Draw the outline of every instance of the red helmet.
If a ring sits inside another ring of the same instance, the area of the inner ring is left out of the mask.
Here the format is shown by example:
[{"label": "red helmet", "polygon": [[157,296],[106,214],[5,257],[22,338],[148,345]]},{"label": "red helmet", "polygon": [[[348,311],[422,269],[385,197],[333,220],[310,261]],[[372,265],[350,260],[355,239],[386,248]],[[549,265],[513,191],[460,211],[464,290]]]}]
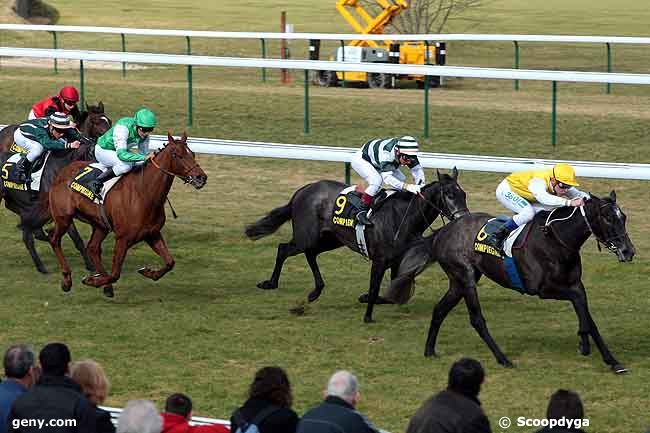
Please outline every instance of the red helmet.
[{"label": "red helmet", "polygon": [[64,86],[59,93],[59,97],[64,100],[76,103],[79,101],[79,94],[76,88],[72,86]]}]

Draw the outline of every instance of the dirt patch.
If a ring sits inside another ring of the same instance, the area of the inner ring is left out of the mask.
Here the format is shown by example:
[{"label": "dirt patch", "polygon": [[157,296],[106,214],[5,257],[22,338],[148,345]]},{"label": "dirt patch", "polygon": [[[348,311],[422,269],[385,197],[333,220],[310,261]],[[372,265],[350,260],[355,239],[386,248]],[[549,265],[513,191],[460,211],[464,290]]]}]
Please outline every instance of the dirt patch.
[{"label": "dirt patch", "polygon": [[[43,59],[16,57],[14,58],[2,58],[0,61],[2,66],[11,67],[42,68],[52,68],[54,60],[52,59]],[[122,64],[118,62],[90,61],[84,61],[84,68],[93,69],[121,70]],[[79,69],[79,60],[72,60],[58,59],[58,68],[65,69]],[[130,64],[126,63],[126,69],[131,70],[137,70],[148,69],[151,67],[138,64]]]}]

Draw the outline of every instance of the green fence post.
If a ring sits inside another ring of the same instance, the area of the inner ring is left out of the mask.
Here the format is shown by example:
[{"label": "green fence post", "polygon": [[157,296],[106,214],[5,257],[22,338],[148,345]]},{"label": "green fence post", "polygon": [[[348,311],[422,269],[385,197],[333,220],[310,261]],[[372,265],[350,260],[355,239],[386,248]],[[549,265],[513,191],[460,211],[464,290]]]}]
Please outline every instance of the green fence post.
[{"label": "green fence post", "polygon": [[553,80],[552,85],[552,109],[551,126],[552,130],[551,135],[552,145],[555,147],[557,143],[557,82]]},{"label": "green fence post", "polygon": [[304,97],[304,134],[310,134],[309,111],[309,70],[304,70],[304,90],[305,88]]},{"label": "green fence post", "polygon": [[346,162],[345,165],[345,183],[349,185],[351,182],[351,164],[350,162]]},{"label": "green fence post", "polygon": [[[424,130],[423,134],[425,138],[429,138],[429,79],[429,75],[425,75],[424,80]],[[425,61],[427,65],[430,65],[429,42],[425,40]]]},{"label": "green fence post", "polygon": [[[188,120],[187,124],[190,128],[193,124],[193,102],[192,79],[192,65],[187,65],[187,70],[188,92]],[[191,46],[190,37],[186,36],[187,47],[186,51],[187,55],[191,55]]]},{"label": "green fence post", "polygon": [[[121,44],[123,54],[125,51],[126,53],[126,45],[125,36],[122,32],[121,37]],[[125,77],[126,75],[126,63],[124,62],[122,62],[122,76]]]},{"label": "green fence post", "polygon": [[80,106],[83,107],[85,106],[85,86],[84,71],[83,60],[80,60]]},{"label": "green fence post", "polygon": [[[606,43],[607,53],[607,72],[610,73],[612,72],[612,62],[611,47],[610,43]],[[607,94],[611,94],[611,83],[607,83]]]},{"label": "green fence post", "polygon": [[[57,33],[53,31],[54,32],[51,32],[53,36],[53,47],[54,49],[58,49],[58,44]],[[55,57],[54,62],[54,70],[55,74],[58,74],[58,61]]]},{"label": "green fence post", "polygon": [[[262,58],[265,59],[266,59],[266,45],[265,40],[263,37],[261,40]],[[262,82],[266,82],[266,68],[262,68]]]},{"label": "green fence post", "polygon": [[[514,65],[515,69],[519,69],[520,65],[520,59],[519,46],[518,41],[512,41],[514,42],[515,52],[515,63]],[[517,92],[519,89],[519,80],[515,80],[514,83],[514,88]]]},{"label": "green fence post", "polygon": [[[345,45],[343,40],[340,41],[341,46],[341,50],[342,54],[341,61],[345,62]],[[345,71],[342,71],[342,87],[346,87]],[[339,60],[337,59],[335,58],[335,60]]]}]

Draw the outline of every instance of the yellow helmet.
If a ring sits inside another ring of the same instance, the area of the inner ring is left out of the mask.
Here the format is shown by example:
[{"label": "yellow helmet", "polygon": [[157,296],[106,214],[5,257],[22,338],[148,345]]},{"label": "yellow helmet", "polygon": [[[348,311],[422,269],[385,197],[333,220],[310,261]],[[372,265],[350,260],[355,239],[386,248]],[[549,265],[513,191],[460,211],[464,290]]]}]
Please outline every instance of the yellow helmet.
[{"label": "yellow helmet", "polygon": [[570,165],[566,163],[558,163],[553,168],[553,177],[558,181],[571,186],[579,186],[578,182],[577,182],[575,173],[574,168]]}]

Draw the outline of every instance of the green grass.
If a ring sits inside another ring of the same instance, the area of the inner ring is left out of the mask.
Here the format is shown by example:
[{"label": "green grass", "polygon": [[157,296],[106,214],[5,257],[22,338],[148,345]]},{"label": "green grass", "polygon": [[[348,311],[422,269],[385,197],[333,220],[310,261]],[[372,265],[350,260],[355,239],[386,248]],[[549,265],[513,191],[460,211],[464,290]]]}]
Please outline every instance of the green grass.
[{"label": "green grass", "polygon": [[[433,306],[446,290],[446,276],[434,265],[419,278],[415,297],[409,305],[377,307],[375,325],[362,324],[364,309],[355,298],[368,287],[369,264],[346,249],[324,254],[319,261],[327,286],[320,300],[298,318],[288,310],[304,300],[314,284],[304,257],[288,259],[278,291],[264,292],[254,287],[272,271],[277,243],[289,238],[289,227],[255,244],[243,238],[243,226],[284,202],[304,183],[325,178],[343,178],[342,164],[201,156],[198,160],[210,176],[206,188],[198,192],[177,183],[171,197],[181,218],[168,221],[164,233],[178,266],[157,284],[144,279],[135,272],[142,265],[159,263],[152,251],[141,245],[130,251],[114,302],[78,283],[85,272],[70,242],[64,247],[73,265],[74,288],[68,297],[60,293],[58,268],[47,244],[37,246],[52,274],[37,276],[21,243],[14,214],[0,211],[1,276],[0,347],[26,340],[37,346],[59,338],[71,346],[74,358],[93,357],[105,366],[113,385],[107,404],[118,406],[133,398],[150,398],[161,406],[168,393],[187,392],[195,399],[195,414],[225,417],[242,401],[253,371],[266,364],[285,366],[292,380],[298,413],[317,403],[328,375],[339,367],[354,370],[361,380],[363,398],[359,409],[378,425],[395,433],[404,430],[409,418],[428,395],[444,387],[449,364],[461,356],[476,356],[488,370],[481,398],[496,432],[499,417],[543,417],[548,396],[559,387],[576,389],[584,399],[591,432],[641,432],[648,424],[650,348],[645,318],[650,307],[646,291],[650,268],[648,256],[650,225],[645,218],[649,196],[646,183],[584,179],[585,189],[602,195],[615,188],[629,218],[628,229],[639,253],[632,264],[624,265],[589,242],[583,251],[584,277],[595,321],[614,355],[632,371],[625,378],[611,375],[596,352],[586,359],[577,354],[577,320],[569,304],[521,296],[485,281],[480,284],[481,302],[493,336],[518,368],[501,369],[470,325],[463,306],[453,311],[442,328],[438,348],[440,359],[424,359],[422,352]],[[418,135],[427,151],[647,163],[647,89],[639,86],[614,86],[614,95],[604,95],[603,86],[559,83],[559,145],[550,147],[550,83],[524,83],[518,93],[508,81],[450,80],[445,88],[431,92],[432,138],[422,139],[422,93],[414,90],[311,89],[312,134],[304,136],[301,72],[291,86],[279,86],[277,72],[269,72],[269,83],[261,84],[259,70],[194,68],[194,127],[186,128],[185,68],[158,67],[129,71],[125,79],[119,71],[87,70],[87,100],[103,100],[113,120],[147,104],[160,115],[160,131],[187,132],[193,136],[291,143],[358,146],[370,137],[409,133]],[[281,10],[286,10],[297,31],[350,31],[329,2],[203,2],[187,1],[83,2],[53,0],[64,24],[245,31],[276,31]],[[512,33],[645,35],[649,12],[641,1],[619,2],[613,13],[611,3],[582,1],[530,3],[511,0],[490,2],[473,33]],[[0,69],[1,123],[23,120],[31,103],[67,83],[78,83],[78,71],[10,67],[3,58]],[[522,67],[594,70],[604,69],[604,46],[522,44]],[[511,67],[512,44],[453,43],[449,47],[449,64]],[[494,189],[503,175],[462,172],[460,177],[472,210],[503,212],[494,199]],[[259,42],[200,40],[192,41],[194,52],[217,55],[259,55]],[[614,46],[615,69],[638,73],[650,70],[646,48]],[[59,41],[63,48],[120,49],[119,36],[62,34]],[[127,38],[128,51],[184,52],[183,38]],[[41,33],[0,33],[0,45],[50,47],[51,36]],[[306,46],[292,42],[293,57],[306,58]],[[105,257],[110,255],[111,238],[107,239]],[[532,431],[510,427],[509,432]],[[460,24],[448,31],[464,31]]]}]

